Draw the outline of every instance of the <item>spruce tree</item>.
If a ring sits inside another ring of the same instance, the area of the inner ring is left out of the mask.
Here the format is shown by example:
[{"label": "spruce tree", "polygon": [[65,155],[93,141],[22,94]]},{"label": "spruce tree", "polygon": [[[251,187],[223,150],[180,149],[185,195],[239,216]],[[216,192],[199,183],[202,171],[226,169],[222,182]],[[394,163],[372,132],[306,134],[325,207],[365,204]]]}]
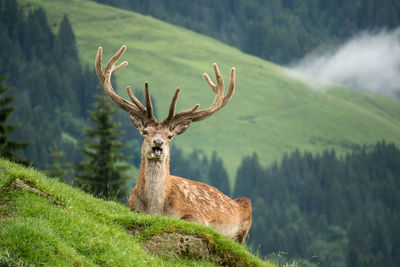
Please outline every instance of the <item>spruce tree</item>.
[{"label": "spruce tree", "polygon": [[62,159],[65,155],[64,151],[60,150],[56,144],[51,150],[51,156],[53,163],[54,164],[48,165],[47,164],[47,168],[46,173],[48,176],[62,178],[65,182],[67,174],[71,172],[70,168],[70,164],[66,163],[64,163]]},{"label": "spruce tree", "polygon": [[87,140],[83,141],[81,150],[84,156],[84,160],[76,165],[77,176],[73,179],[75,183],[86,191],[91,193],[96,196],[102,197],[106,199],[113,199],[122,200],[126,192],[124,188],[127,178],[123,172],[130,167],[124,162],[128,157],[123,155],[119,150],[128,147],[121,142],[122,131],[118,130],[119,124],[112,122],[112,117],[116,112],[105,95],[97,96],[98,100],[93,106],[93,110],[90,115],[90,119],[94,123],[93,128],[86,129],[85,134]]},{"label": "spruce tree", "polygon": [[241,164],[237,170],[236,178],[236,182],[233,195],[235,197],[241,197],[245,196],[249,198],[254,202],[255,200],[255,193],[262,184],[263,174],[263,169],[259,162],[257,153],[255,151],[252,156],[244,156]]},{"label": "spruce tree", "polygon": [[[53,49],[53,53],[56,67],[59,71],[59,79],[61,81],[61,86],[57,87],[54,92],[60,100],[63,100],[62,105],[69,110],[73,111],[75,115],[79,116],[81,114],[86,116],[84,109],[82,113],[82,108],[88,108],[81,103],[87,100],[85,93],[88,90],[92,92],[96,87],[90,89],[82,86],[88,86],[86,79],[89,77],[84,77],[80,61],[78,56],[78,52],[76,43],[76,39],[67,15],[64,15],[63,19],[60,24],[58,33],[55,40],[55,44]],[[77,101],[70,101],[70,99],[77,99]],[[93,76],[89,78],[93,82]],[[94,86],[91,82],[89,86]],[[62,65],[58,63],[62,61]]]},{"label": "spruce tree", "polygon": [[14,132],[17,127],[16,125],[12,125],[6,124],[8,118],[15,109],[15,108],[7,106],[16,98],[14,97],[6,97],[5,92],[10,90],[3,85],[4,76],[0,76],[0,156],[16,162],[21,163],[27,165],[28,161],[25,160],[15,154],[16,151],[26,149],[30,144],[26,143],[15,141],[10,138],[10,135]]},{"label": "spruce tree", "polygon": [[56,39],[59,51],[62,55],[59,55],[63,58],[71,58],[75,60],[79,59],[78,55],[78,51],[76,45],[76,38],[69,20],[67,15],[65,14],[62,21],[61,22],[59,27],[59,31]]},{"label": "spruce tree", "polygon": [[223,193],[229,196],[231,192],[229,182],[228,175],[226,169],[224,168],[222,160],[217,157],[217,152],[215,151],[214,150],[210,164],[209,170],[209,174],[210,184],[211,185],[217,188]]}]

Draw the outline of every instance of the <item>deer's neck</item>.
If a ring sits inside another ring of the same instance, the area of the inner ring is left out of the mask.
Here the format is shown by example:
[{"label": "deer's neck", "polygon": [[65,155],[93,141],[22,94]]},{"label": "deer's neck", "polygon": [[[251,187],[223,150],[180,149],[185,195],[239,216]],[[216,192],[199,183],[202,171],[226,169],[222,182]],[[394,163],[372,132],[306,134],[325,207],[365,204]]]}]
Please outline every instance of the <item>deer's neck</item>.
[{"label": "deer's neck", "polygon": [[145,207],[146,213],[155,214],[163,214],[165,199],[170,187],[169,159],[169,155],[162,160],[150,160],[143,156],[142,157],[137,184],[140,188],[142,195],[141,197]]}]

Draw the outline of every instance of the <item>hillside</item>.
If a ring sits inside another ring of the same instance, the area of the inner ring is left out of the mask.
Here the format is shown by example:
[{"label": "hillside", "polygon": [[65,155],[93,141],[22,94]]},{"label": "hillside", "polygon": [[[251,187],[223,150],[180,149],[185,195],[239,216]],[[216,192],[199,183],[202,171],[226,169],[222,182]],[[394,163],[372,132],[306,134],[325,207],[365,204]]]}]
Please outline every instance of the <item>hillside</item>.
[{"label": "hillside", "polygon": [[[56,266],[144,266],[210,266],[218,265],[241,266],[276,266],[267,262],[263,262],[249,253],[241,246],[216,233],[209,228],[166,217],[148,216],[133,213],[125,206],[114,202],[97,199],[76,189],[49,178],[34,170],[0,159],[0,266],[13,266],[37,265]],[[169,244],[175,238],[180,238],[180,242]],[[156,257],[161,254],[165,257]],[[166,244],[170,250],[165,249]]]},{"label": "hillside", "polygon": [[154,17],[192,30],[199,33],[207,35],[239,48],[243,51],[279,64],[287,64],[304,56],[320,45],[343,41],[361,31],[383,28],[388,29],[394,29],[400,25],[400,4],[395,0],[368,0],[346,1],[329,0],[319,1],[307,0],[303,1],[289,0],[272,0],[268,1],[250,0],[243,1],[221,0],[217,2],[210,0],[191,1],[181,0],[162,1],[158,0],[93,0],[96,2],[118,7]]},{"label": "hillside", "polygon": [[382,139],[399,144],[400,136],[400,106],[398,102],[349,88],[334,86],[324,89],[312,87],[301,81],[288,75],[286,69],[255,57],[250,56],[212,39],[166,23],[161,22],[152,18],[83,0],[60,1],[28,0],[19,0],[21,4],[30,8],[39,5],[45,9],[51,25],[56,29],[57,25],[66,12],[69,17],[77,37],[79,53],[85,64],[93,64],[98,45],[104,47],[104,57],[109,58],[124,43],[128,48],[122,59],[129,62],[129,66],[116,74],[119,91],[125,96],[125,85],[130,84],[137,90],[143,90],[145,80],[150,82],[151,95],[155,99],[161,119],[166,116],[169,103],[175,88],[179,86],[182,90],[178,102],[178,110],[185,109],[199,102],[203,108],[209,106],[213,98],[213,94],[201,76],[204,71],[212,75],[212,63],[217,62],[223,75],[227,80],[230,67],[235,65],[237,72],[236,93],[228,105],[213,117],[205,121],[192,124],[191,128],[173,142],[188,152],[195,148],[202,149],[209,154],[215,149],[221,155],[232,179],[243,155],[248,155],[257,150],[263,165],[268,164],[296,148],[313,152],[318,152],[328,148],[334,148],[340,153],[360,144],[372,144]]}]

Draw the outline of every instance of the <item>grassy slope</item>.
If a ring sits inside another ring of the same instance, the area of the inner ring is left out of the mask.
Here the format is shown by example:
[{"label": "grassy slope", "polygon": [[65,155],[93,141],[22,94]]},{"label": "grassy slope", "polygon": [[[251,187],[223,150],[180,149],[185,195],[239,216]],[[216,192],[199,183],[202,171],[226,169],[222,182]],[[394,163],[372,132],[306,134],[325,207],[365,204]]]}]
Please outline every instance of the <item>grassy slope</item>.
[{"label": "grassy slope", "polygon": [[[125,206],[112,202],[107,202],[93,197],[69,186],[48,178],[35,170],[23,167],[0,158],[0,264],[7,262],[13,266],[26,266],[22,264],[54,266],[144,266],[206,266],[214,266],[209,262],[203,262],[188,258],[176,260],[151,256],[142,249],[141,243],[152,236],[167,232],[179,232],[207,236],[216,250],[224,251],[248,264],[271,266],[275,266],[261,261],[249,253],[241,246],[216,233],[208,228],[165,217],[147,216],[133,213]],[[28,182],[34,187],[45,193],[47,197],[26,190],[16,189],[14,185],[17,178]],[[143,233],[132,235],[125,228],[142,226]]]},{"label": "grassy slope", "polygon": [[180,86],[182,90],[178,102],[178,110],[190,107],[197,103],[204,107],[209,106],[214,96],[201,76],[204,71],[212,74],[212,62],[218,62],[223,75],[227,80],[230,66],[235,66],[237,70],[236,93],[230,103],[216,115],[204,122],[194,123],[186,133],[174,141],[183,149],[190,151],[194,148],[199,148],[211,153],[215,148],[222,157],[232,179],[242,156],[257,151],[265,165],[298,147],[302,150],[317,152],[327,148],[334,148],[341,152],[346,151],[351,144],[371,144],[382,139],[400,144],[400,106],[398,102],[352,89],[337,86],[324,90],[314,89],[294,78],[287,76],[285,69],[260,59],[245,54],[236,49],[211,39],[148,17],[82,0],[61,1],[29,0],[19,0],[21,4],[40,5],[46,9],[51,23],[55,29],[65,13],[69,16],[76,34],[80,54],[86,64],[93,64],[98,45],[103,47],[107,59],[124,43],[129,48],[122,59],[130,61],[128,67],[116,74],[121,94],[128,83],[142,91],[145,79],[149,81],[152,96],[157,102],[159,113],[164,117],[167,112],[170,99],[176,87]]}]

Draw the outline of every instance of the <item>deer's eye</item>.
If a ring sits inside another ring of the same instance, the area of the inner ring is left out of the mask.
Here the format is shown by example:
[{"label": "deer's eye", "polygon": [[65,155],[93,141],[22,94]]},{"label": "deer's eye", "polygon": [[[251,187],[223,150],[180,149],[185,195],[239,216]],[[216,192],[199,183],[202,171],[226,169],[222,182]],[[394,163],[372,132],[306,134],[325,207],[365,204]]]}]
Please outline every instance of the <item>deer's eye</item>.
[{"label": "deer's eye", "polygon": [[173,139],[171,138],[174,136],[170,135],[168,137],[169,139]]},{"label": "deer's eye", "polygon": [[143,130],[142,133],[143,135],[147,135],[148,133],[148,131],[147,130]]}]

